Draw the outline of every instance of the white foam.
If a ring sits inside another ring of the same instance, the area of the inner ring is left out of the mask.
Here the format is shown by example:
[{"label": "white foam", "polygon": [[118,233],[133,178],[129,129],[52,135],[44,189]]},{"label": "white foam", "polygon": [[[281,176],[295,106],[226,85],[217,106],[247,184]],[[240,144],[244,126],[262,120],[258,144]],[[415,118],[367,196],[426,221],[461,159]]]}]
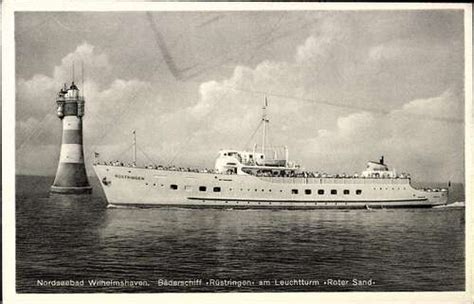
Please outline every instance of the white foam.
[{"label": "white foam", "polygon": [[455,202],[444,205],[436,206],[433,208],[446,208],[461,207],[465,207],[465,202],[461,201],[462,202]]}]

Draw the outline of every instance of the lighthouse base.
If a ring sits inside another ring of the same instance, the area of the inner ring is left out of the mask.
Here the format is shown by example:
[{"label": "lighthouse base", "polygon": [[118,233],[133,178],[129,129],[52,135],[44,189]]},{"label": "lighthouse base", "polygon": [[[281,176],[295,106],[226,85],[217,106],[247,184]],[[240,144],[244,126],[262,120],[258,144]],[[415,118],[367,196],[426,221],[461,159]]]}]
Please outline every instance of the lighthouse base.
[{"label": "lighthouse base", "polygon": [[51,186],[50,191],[51,193],[62,194],[91,194],[92,192],[92,187],[88,186],[80,187],[67,187]]}]

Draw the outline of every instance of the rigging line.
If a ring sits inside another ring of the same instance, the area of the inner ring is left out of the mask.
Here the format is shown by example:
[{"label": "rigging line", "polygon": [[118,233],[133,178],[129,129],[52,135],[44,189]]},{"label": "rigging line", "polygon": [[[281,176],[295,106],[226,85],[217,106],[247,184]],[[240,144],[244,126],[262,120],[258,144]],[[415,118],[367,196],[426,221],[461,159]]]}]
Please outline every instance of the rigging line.
[{"label": "rigging line", "polygon": [[123,155],[127,154],[131,150],[133,145],[129,145],[127,148],[122,150],[122,152],[118,153],[118,156],[116,158],[117,160],[122,159]]},{"label": "rigging line", "polygon": [[148,160],[149,161],[154,165],[158,165],[160,163],[158,160],[158,162],[153,158],[148,155],[141,147],[137,146],[137,147]]},{"label": "rigging line", "polygon": [[268,143],[268,147],[274,150],[274,146],[272,145],[271,136],[270,125],[271,124],[267,123],[267,130],[266,135],[267,133],[266,138]]},{"label": "rigging line", "polygon": [[[202,123],[193,131],[195,132],[190,132],[190,133],[186,138],[184,142],[187,143],[194,134],[194,133],[198,132],[202,129],[204,125],[208,125],[206,124]],[[168,165],[171,165],[178,156],[184,149],[184,147],[181,142],[181,146],[182,145],[168,163]],[[225,100],[225,99],[230,93],[230,91],[228,91],[218,100]],[[211,110],[206,116],[208,116],[214,111],[216,111],[217,107],[216,107],[212,109]],[[209,120],[205,121],[208,122]]]},{"label": "rigging line", "polygon": [[241,149],[244,150],[248,147],[248,145],[253,139],[255,135],[260,128],[263,122],[264,121],[260,120],[257,126],[247,142],[245,144],[243,148]]},{"label": "rigging line", "polygon": [[[133,144],[129,144],[127,147],[117,152],[116,152],[112,155],[113,157],[108,156],[108,159],[117,159],[115,160],[121,159],[121,158],[124,154],[128,153],[128,151],[132,148]],[[101,150],[98,149],[90,149],[91,153],[94,153]]]}]

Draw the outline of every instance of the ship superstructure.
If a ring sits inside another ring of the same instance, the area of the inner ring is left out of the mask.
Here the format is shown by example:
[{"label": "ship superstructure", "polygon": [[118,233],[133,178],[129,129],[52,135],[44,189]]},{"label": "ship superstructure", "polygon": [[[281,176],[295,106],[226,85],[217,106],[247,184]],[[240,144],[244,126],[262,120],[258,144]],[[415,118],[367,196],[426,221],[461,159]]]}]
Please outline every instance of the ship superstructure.
[{"label": "ship superstructure", "polygon": [[135,156],[131,166],[118,162],[95,162],[94,168],[104,190],[108,203],[114,205],[203,207],[244,208],[284,208],[288,209],[325,208],[383,208],[406,207],[431,207],[447,203],[448,189],[413,189],[409,174],[397,174],[395,170],[390,170],[383,157],[378,161],[369,161],[365,170],[359,174],[348,175],[344,174],[334,175],[303,170],[300,165],[289,160],[288,148],[283,146],[283,153],[277,153],[277,149],[269,148],[266,144],[266,126],[269,122],[266,111],[267,101],[265,101],[261,123],[263,127],[261,149],[256,146],[249,150],[224,149],[220,151],[216,160],[214,169],[197,169],[170,167],[155,165],[137,168]]}]

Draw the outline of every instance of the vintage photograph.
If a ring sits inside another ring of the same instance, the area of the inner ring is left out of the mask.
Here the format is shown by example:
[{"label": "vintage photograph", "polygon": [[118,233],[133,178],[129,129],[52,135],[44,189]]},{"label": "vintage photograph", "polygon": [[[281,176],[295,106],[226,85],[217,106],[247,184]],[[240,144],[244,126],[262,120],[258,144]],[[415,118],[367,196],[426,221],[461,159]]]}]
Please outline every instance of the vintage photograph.
[{"label": "vintage photograph", "polygon": [[15,171],[16,178],[15,231],[15,289],[17,294],[44,293],[333,292],[466,291],[465,136],[465,11],[461,9],[429,9],[327,10],[310,8],[292,9],[93,11],[16,11],[14,15],[15,63]]}]

